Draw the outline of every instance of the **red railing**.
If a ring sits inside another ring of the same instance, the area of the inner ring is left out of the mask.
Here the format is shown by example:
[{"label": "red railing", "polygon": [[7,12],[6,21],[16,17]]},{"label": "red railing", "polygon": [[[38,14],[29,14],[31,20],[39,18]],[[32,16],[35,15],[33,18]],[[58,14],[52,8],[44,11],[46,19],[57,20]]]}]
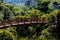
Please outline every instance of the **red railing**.
[{"label": "red railing", "polygon": [[34,23],[38,24],[43,23],[47,23],[49,21],[45,20],[44,20],[36,18],[37,19],[15,19],[2,21],[0,23],[0,28],[3,27],[5,27],[13,25],[19,25],[30,24],[36,24]]}]

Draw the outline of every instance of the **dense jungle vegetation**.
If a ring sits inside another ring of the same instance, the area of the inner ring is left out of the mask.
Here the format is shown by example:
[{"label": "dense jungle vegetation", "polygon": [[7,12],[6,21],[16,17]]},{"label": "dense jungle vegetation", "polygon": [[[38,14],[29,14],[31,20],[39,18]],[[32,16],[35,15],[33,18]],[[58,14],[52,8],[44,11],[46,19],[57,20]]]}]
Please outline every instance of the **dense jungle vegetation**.
[{"label": "dense jungle vegetation", "polygon": [[26,19],[30,18],[34,18],[38,17],[40,19],[44,19],[49,22],[46,24],[36,24],[34,25],[30,24],[32,25],[21,26],[17,26],[13,27],[11,26],[7,28],[3,29],[0,29],[0,40],[55,40],[60,40],[60,39],[58,39],[58,37],[56,31],[56,27],[55,27],[51,25],[56,25],[56,19],[57,21],[56,17],[60,9],[60,5],[59,7],[58,5],[58,1],[57,3],[56,1],[51,4],[56,5],[58,6],[58,9],[54,9],[50,7],[52,6],[50,5],[51,1],[45,0],[33,0],[37,2],[37,5],[31,7],[29,6],[29,2],[25,2],[27,3],[23,6],[19,6],[21,5],[17,6],[12,4],[6,4],[2,1],[4,0],[0,0],[0,21],[13,19],[23,18],[21,19],[28,18]]}]

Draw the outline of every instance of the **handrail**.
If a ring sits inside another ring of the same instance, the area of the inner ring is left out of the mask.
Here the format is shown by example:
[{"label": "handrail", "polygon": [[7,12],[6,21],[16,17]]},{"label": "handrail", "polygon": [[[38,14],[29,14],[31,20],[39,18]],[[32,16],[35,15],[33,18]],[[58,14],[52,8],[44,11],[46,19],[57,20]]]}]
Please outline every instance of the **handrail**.
[{"label": "handrail", "polygon": [[[35,23],[33,24],[37,23],[42,24],[40,23],[47,23],[46,20],[40,20],[37,18],[35,19],[19,19],[7,20],[3,21],[0,23],[0,27],[10,26],[14,24],[15,25],[23,25],[28,24],[32,24]],[[42,22],[42,21],[43,21],[44,22]]]}]

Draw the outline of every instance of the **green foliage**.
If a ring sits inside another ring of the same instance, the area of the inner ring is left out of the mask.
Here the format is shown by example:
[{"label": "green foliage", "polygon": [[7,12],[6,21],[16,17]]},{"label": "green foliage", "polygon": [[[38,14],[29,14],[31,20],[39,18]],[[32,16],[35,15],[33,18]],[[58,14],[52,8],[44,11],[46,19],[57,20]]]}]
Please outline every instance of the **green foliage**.
[{"label": "green foliage", "polygon": [[[31,9],[28,7],[24,5],[25,6],[17,6],[10,4],[4,4],[3,1],[0,5],[0,21],[11,19],[36,19],[36,18],[44,20],[48,22],[47,24],[34,24],[22,26],[10,27],[9,28],[0,30],[0,40],[56,40],[55,34],[53,37],[53,34],[55,33],[52,32],[54,28],[51,26],[56,23],[54,22],[57,20],[56,17],[59,11],[60,10],[54,10],[49,8],[50,1],[48,0],[36,0],[38,4],[36,8]],[[0,0],[2,1],[4,0]]]},{"label": "green foliage", "polygon": [[0,3],[3,3],[3,0],[0,0]]},{"label": "green foliage", "polygon": [[3,21],[2,17],[3,19],[3,14],[1,12],[0,14],[0,21]]},{"label": "green foliage", "polygon": [[34,18],[40,16],[41,12],[38,10],[31,10],[30,14],[31,18]]},{"label": "green foliage", "polygon": [[38,3],[36,9],[37,9],[45,13],[49,13],[50,12],[50,8],[49,7],[50,1],[46,1],[42,0],[43,1],[38,1]]},{"label": "green foliage", "polygon": [[12,34],[13,33],[8,30],[5,30],[1,29],[3,30],[0,29],[0,40],[16,40],[15,36]]}]

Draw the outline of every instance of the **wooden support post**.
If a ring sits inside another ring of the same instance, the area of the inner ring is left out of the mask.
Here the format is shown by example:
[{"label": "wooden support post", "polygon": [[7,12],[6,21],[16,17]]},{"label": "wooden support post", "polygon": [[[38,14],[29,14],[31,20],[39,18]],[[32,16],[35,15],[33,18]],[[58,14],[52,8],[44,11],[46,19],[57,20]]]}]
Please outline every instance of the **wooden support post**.
[{"label": "wooden support post", "polygon": [[12,19],[11,21],[11,26],[12,24]]},{"label": "wooden support post", "polygon": [[20,18],[19,20],[18,18],[18,26],[19,24]]},{"label": "wooden support post", "polygon": [[5,28],[5,21],[3,21],[3,24]]},{"label": "wooden support post", "polygon": [[1,25],[1,20],[0,22],[0,27]]},{"label": "wooden support post", "polygon": [[19,25],[19,19],[16,19],[17,25]]},{"label": "wooden support post", "polygon": [[30,17],[29,19],[30,24],[31,22]]},{"label": "wooden support post", "polygon": [[37,18],[37,24],[38,22],[38,16]]},{"label": "wooden support post", "polygon": [[44,19],[45,20],[43,17],[42,23],[44,23]]},{"label": "wooden support post", "polygon": [[23,20],[25,26],[25,17]]},{"label": "wooden support post", "polygon": [[32,20],[31,18],[31,22],[32,24]]},{"label": "wooden support post", "polygon": [[20,22],[21,18],[20,20],[19,18],[19,24]]}]

